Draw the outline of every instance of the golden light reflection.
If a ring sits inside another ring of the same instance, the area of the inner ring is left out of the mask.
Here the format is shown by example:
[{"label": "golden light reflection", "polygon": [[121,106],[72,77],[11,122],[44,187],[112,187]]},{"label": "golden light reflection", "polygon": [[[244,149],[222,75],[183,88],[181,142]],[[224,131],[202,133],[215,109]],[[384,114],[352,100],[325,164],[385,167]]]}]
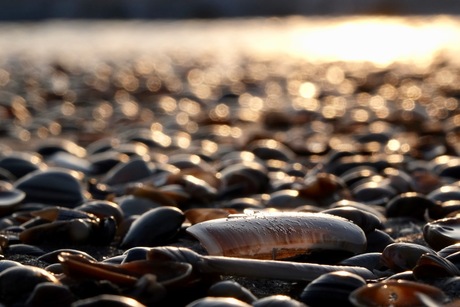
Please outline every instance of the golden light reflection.
[{"label": "golden light reflection", "polygon": [[[211,49],[215,60],[225,63],[225,70],[201,71],[191,71],[189,77],[192,83],[207,83],[211,85],[225,77],[233,83],[242,79],[242,70],[236,67],[239,55],[248,54],[261,59],[286,55],[306,59],[311,62],[352,61],[357,62],[366,61],[383,66],[399,61],[411,63],[424,63],[432,61],[434,55],[444,52],[454,61],[458,61],[456,56],[460,50],[458,39],[460,35],[460,19],[455,16],[434,16],[421,16],[401,17],[352,16],[344,17],[319,17],[253,18],[228,20],[185,21],[119,22],[80,22],[51,21],[43,27],[38,27],[30,32],[30,25],[15,25],[15,31],[9,31],[8,25],[0,27],[0,56],[19,54],[31,55],[35,57],[52,58],[58,55],[74,55],[71,59],[97,71],[96,79],[92,82],[103,87],[107,84],[110,68],[99,59],[107,58],[107,54],[122,58],[132,58],[133,54],[143,55],[132,71],[124,71],[117,81],[125,85],[128,91],[138,86],[137,73],[156,71],[161,82],[157,78],[147,81],[148,88],[155,91],[161,87],[178,94],[183,89],[180,80],[174,74],[173,62],[182,63],[186,56],[172,58],[165,56],[173,51],[184,50],[191,54],[208,54]],[[271,67],[260,63],[247,67],[249,73],[247,77],[253,80],[264,80]],[[339,66],[335,66],[325,73],[327,81],[338,85],[343,77]],[[4,72],[0,72],[0,84],[8,82],[9,78]],[[451,77],[447,71],[438,76],[447,83]],[[306,66],[305,74],[313,77],[318,73]],[[156,60],[154,64],[150,61],[152,55]]]},{"label": "golden light reflection", "polygon": [[414,109],[415,107],[415,102],[411,99],[404,99],[401,105],[403,109],[409,111]]},{"label": "golden light reflection", "polygon": [[304,82],[306,83],[302,83],[299,87],[299,93],[301,97],[306,98],[315,98],[317,93],[317,88],[315,84],[311,82]]},{"label": "golden light reflection", "polygon": [[172,142],[171,138],[167,135],[160,131],[152,131],[152,136],[155,141],[159,144],[164,147],[166,147],[170,146]]},{"label": "golden light reflection", "polygon": [[395,139],[391,139],[387,144],[387,147],[389,150],[394,152],[399,150],[401,146],[400,142],[399,141]]},{"label": "golden light reflection", "polygon": [[385,66],[397,61],[416,62],[421,63],[430,61],[434,55],[439,52],[445,47],[451,45],[459,30],[449,19],[439,16],[435,18],[412,22],[408,19],[393,17],[360,17],[343,19],[331,24],[324,24],[297,30],[291,37],[293,50],[300,54],[304,53],[321,60],[366,61]]},{"label": "golden light reflection", "polygon": [[185,149],[189,147],[191,143],[191,138],[189,134],[181,133],[183,134],[178,134],[176,137],[176,142],[177,146],[183,149]]},{"label": "golden light reflection", "polygon": [[218,144],[215,142],[208,140],[202,140],[201,143],[202,148],[207,152],[207,153],[212,154],[216,153],[218,149]]}]

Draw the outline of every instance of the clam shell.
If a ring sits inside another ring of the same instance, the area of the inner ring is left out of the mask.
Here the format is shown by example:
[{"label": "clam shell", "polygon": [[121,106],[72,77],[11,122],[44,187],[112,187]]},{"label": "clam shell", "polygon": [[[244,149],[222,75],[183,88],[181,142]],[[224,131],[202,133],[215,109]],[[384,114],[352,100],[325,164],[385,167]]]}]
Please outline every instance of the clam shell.
[{"label": "clam shell", "polygon": [[288,258],[304,254],[316,250],[337,250],[349,252],[355,254],[363,252],[366,247],[366,237],[360,227],[345,219],[327,214],[296,212],[279,212],[275,213],[262,213],[235,215],[231,215],[227,218],[217,219],[196,224],[186,228],[188,232],[198,239],[210,255],[216,255],[234,257],[266,259],[279,259]]}]

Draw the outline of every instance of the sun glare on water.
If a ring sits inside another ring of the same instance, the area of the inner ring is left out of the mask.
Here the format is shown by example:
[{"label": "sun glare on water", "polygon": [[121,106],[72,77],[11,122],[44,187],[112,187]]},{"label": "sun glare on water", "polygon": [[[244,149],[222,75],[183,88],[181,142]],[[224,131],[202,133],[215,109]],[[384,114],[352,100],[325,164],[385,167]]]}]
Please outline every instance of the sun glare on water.
[{"label": "sun glare on water", "polygon": [[396,61],[420,63],[425,63],[437,55],[444,52],[458,50],[458,38],[460,34],[459,24],[454,22],[451,19],[440,17],[425,20],[401,18],[375,18],[365,17],[339,20],[329,25],[323,23],[317,26],[305,26],[295,29],[290,36],[292,53],[324,61],[336,60],[349,61],[368,61],[380,65],[387,65]]},{"label": "sun glare on water", "polygon": [[75,55],[78,60],[122,56],[132,57],[138,54],[169,54],[178,50],[188,55],[211,55],[218,58],[237,59],[239,54],[247,54],[253,57],[262,57],[275,55],[300,57],[309,61],[365,61],[384,66],[396,61],[420,63],[427,63],[437,55],[441,54],[450,56],[454,61],[460,49],[460,19],[454,16],[370,17],[355,16],[341,17],[302,17],[294,16],[283,18],[263,18],[165,21],[106,21],[83,22],[75,21],[52,21],[36,24],[8,24],[0,25],[0,56],[6,58],[11,55],[26,54],[34,56],[53,57],[57,54]]}]

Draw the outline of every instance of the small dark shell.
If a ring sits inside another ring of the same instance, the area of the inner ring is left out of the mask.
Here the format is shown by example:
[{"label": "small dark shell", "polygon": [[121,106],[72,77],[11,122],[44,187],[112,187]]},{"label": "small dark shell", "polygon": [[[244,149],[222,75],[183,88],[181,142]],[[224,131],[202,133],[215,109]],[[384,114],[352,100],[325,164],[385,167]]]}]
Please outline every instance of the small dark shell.
[{"label": "small dark shell", "polygon": [[244,196],[264,192],[269,182],[269,179],[266,167],[261,163],[254,161],[244,161],[239,163],[230,165],[226,167],[220,172],[223,185],[222,190],[223,196],[232,196],[236,194],[237,195]]},{"label": "small dark shell", "polygon": [[41,261],[44,261],[51,264],[54,263],[58,263],[59,261],[58,257],[61,252],[69,253],[70,254],[79,255],[86,258],[87,259],[93,261],[97,261],[92,256],[83,251],[72,249],[57,249],[42,255],[40,257],[36,258]]},{"label": "small dark shell", "polygon": [[258,298],[252,294],[249,290],[238,283],[234,281],[230,280],[226,280],[218,282],[211,286],[208,290],[208,296],[215,297],[232,297],[252,305]]},{"label": "small dark shell", "polygon": [[272,208],[276,208],[281,210],[285,210],[292,209],[305,205],[307,200],[301,197],[299,191],[292,189],[283,189],[274,192],[270,194],[270,198],[266,201],[266,207]]},{"label": "small dark shell", "polygon": [[64,272],[62,265],[59,263],[53,263],[55,264],[51,264],[45,267],[45,270],[51,273],[56,275],[61,274],[65,273]]},{"label": "small dark shell", "polygon": [[96,245],[110,245],[118,231],[118,227],[114,218],[109,216],[108,218],[104,218],[99,221],[99,223],[95,223],[90,236],[88,243]]},{"label": "small dark shell", "polygon": [[389,184],[399,192],[397,193],[402,193],[409,192],[414,190],[414,183],[412,178],[409,174],[404,171],[400,169],[389,167],[390,168],[385,168],[382,172],[384,177],[388,178],[389,180]]},{"label": "small dark shell", "polygon": [[400,194],[390,200],[386,205],[386,212],[388,218],[393,217],[409,217],[423,221],[425,221],[425,214],[427,210],[436,206],[435,202],[424,195],[420,193],[412,192],[408,192],[406,193]]},{"label": "small dark shell", "polygon": [[416,266],[419,259],[423,254],[436,254],[434,251],[427,247],[420,245],[412,243],[398,242],[400,243],[394,243],[387,246],[382,253],[382,262],[389,268],[397,272],[408,270],[412,270]]},{"label": "small dark shell", "polygon": [[6,254],[11,255],[21,255],[40,256],[42,255],[46,252],[39,247],[34,245],[24,244],[12,244],[10,245],[9,245],[5,252]]},{"label": "small dark shell", "polygon": [[374,157],[367,156],[344,151],[345,152],[335,152],[334,155],[336,156],[331,156],[332,161],[330,161],[326,167],[326,171],[335,175],[340,176],[347,171],[357,167],[364,166],[371,167],[379,171],[391,166],[387,160],[387,157],[378,156]]},{"label": "small dark shell", "polygon": [[72,293],[67,286],[57,284],[49,282],[44,282],[37,285],[27,300],[26,305],[31,307],[36,306],[70,306],[75,299],[75,297]]},{"label": "small dark shell", "polygon": [[195,300],[186,305],[186,307],[249,307],[252,306],[235,298],[225,297],[206,297]]},{"label": "small dark shell", "polygon": [[129,161],[129,156],[125,154],[118,152],[114,150],[108,151],[94,154],[88,157],[88,160],[91,164],[92,175],[100,175],[108,173],[114,167],[119,164],[125,163]]},{"label": "small dark shell", "polygon": [[22,191],[18,189],[15,189],[11,187],[10,189],[3,189],[3,187],[0,187],[0,216],[3,216],[8,214],[12,212],[16,206],[17,205],[22,201],[23,201],[26,196],[26,194]]},{"label": "small dark shell", "polygon": [[38,155],[21,152],[14,152],[7,156],[0,158],[0,168],[7,170],[10,173],[16,178],[18,179],[30,173],[38,170],[42,170],[46,169],[46,166]]},{"label": "small dark shell", "polygon": [[332,208],[347,207],[353,207],[360,210],[371,213],[372,214],[376,216],[382,223],[386,221],[386,218],[384,214],[383,208],[379,206],[374,206],[365,204],[360,202],[348,200],[347,199],[343,199],[333,203],[330,207]]},{"label": "small dark shell", "polygon": [[125,218],[136,215],[140,215],[145,213],[150,210],[157,208],[161,206],[161,204],[155,202],[149,199],[128,195],[129,196],[124,196],[116,200],[117,201],[122,211]]},{"label": "small dark shell", "polygon": [[306,287],[300,295],[300,300],[309,306],[353,306],[348,299],[350,293],[359,288],[366,285],[366,281],[361,277],[355,274],[348,272],[339,271],[335,272],[324,274],[311,282]]},{"label": "small dark shell", "polygon": [[147,259],[147,255],[150,249],[149,247],[144,247],[140,246],[138,247],[134,247],[127,250],[123,253],[125,257],[123,261],[122,262],[124,263],[139,260],[143,260]]},{"label": "small dark shell", "polygon": [[162,206],[176,206],[176,202],[164,192],[152,185],[148,184],[141,184],[132,184],[126,187],[125,193],[129,195],[133,195],[136,197],[148,199],[155,203],[156,203]]},{"label": "small dark shell", "polygon": [[136,158],[124,163],[119,164],[110,170],[104,177],[101,182],[110,186],[116,186],[134,182],[139,181],[148,177],[152,175],[152,171],[149,166],[147,162],[140,158]]},{"label": "small dark shell", "polygon": [[343,217],[351,221],[361,227],[366,234],[375,230],[376,229],[383,229],[383,225],[380,219],[375,215],[371,213],[349,206],[344,206],[328,209],[321,212]]},{"label": "small dark shell", "polygon": [[42,156],[47,157],[59,152],[63,152],[71,154],[77,157],[82,158],[86,156],[86,150],[71,140],[65,139],[50,138],[42,141],[36,148],[36,152]]},{"label": "small dark shell", "polygon": [[199,169],[203,171],[214,171],[212,166],[204,160],[199,156],[195,154],[179,153],[181,154],[175,154],[170,156],[168,160],[168,163],[176,167],[181,170],[190,169]]},{"label": "small dark shell", "polygon": [[460,243],[454,243],[456,244],[449,245],[443,248],[437,252],[438,255],[445,258],[452,254],[459,252],[460,252]]},{"label": "small dark shell", "polygon": [[299,194],[303,197],[309,200],[313,200],[317,206],[327,206],[333,203],[342,199],[347,199],[351,197],[350,192],[346,186],[342,179],[332,174],[321,172],[320,173],[307,175],[305,178],[303,185],[298,188]]},{"label": "small dark shell", "polygon": [[21,190],[27,194],[23,202],[34,202],[60,206],[72,208],[84,202],[86,198],[80,181],[76,172],[55,169],[53,170],[41,171],[41,170],[32,172],[15,182],[15,188]]},{"label": "small dark shell", "polygon": [[426,279],[431,280],[435,278],[440,278],[453,277],[459,275],[460,272],[456,266],[450,261],[436,254],[423,254],[419,259],[416,266],[413,269],[413,274],[417,280],[422,280]]},{"label": "small dark shell", "polygon": [[455,185],[445,185],[431,192],[427,195],[428,198],[434,201],[447,202],[445,201],[454,200],[460,200],[460,187]]},{"label": "small dark shell", "polygon": [[435,220],[450,217],[460,212],[460,200],[451,200],[443,202],[439,202],[434,206],[428,209],[428,214],[430,218]]},{"label": "small dark shell", "polygon": [[340,177],[349,188],[351,188],[359,184],[360,182],[378,174],[377,170],[369,166],[360,166],[351,169],[342,174]]},{"label": "small dark shell", "polygon": [[123,248],[128,248],[138,246],[157,246],[167,242],[178,233],[185,218],[185,216],[181,210],[175,207],[158,207],[160,208],[153,209],[143,214],[136,220],[132,223],[120,246]]},{"label": "small dark shell", "polygon": [[25,266],[15,266],[5,270],[0,273],[0,302],[11,306],[14,303],[18,303],[18,300],[23,301],[27,300],[27,295],[32,292],[35,287],[40,283],[49,282],[56,284],[60,284],[57,278],[52,274],[43,269],[36,267],[23,265]]},{"label": "small dark shell", "polygon": [[440,177],[444,177],[451,178],[456,180],[460,180],[459,171],[460,173],[460,160],[458,157],[454,156],[449,156],[445,155],[443,156],[439,156],[431,162],[436,164],[434,169],[435,173],[439,175]]},{"label": "small dark shell", "polygon": [[123,213],[119,205],[113,202],[106,200],[98,200],[94,201],[90,201],[83,204],[75,208],[75,210],[79,210],[85,212],[93,214],[98,217],[102,219],[103,218],[112,217],[116,220],[117,224],[121,223],[123,219]]},{"label": "small dark shell", "polygon": [[400,272],[393,274],[385,279],[386,280],[401,280],[416,281],[416,279],[413,274],[412,270],[410,270],[406,271]]},{"label": "small dark shell", "polygon": [[0,168],[0,180],[7,182],[13,182],[18,178],[15,178],[15,176],[7,170],[1,167]]},{"label": "small dark shell", "polygon": [[344,260],[343,260],[339,263],[340,265],[353,266],[357,266],[366,268],[372,271],[375,269],[380,269],[381,265],[381,253],[379,252],[367,252],[369,253],[365,253],[353,256]]},{"label": "small dark shell", "polygon": [[54,154],[46,158],[45,162],[50,166],[63,168],[77,171],[81,172],[85,174],[92,174],[93,172],[92,168],[92,164],[84,158],[80,157],[61,151]]},{"label": "small dark shell", "polygon": [[76,301],[71,305],[74,307],[93,307],[102,306],[123,307],[145,307],[145,305],[130,297],[123,296],[111,294],[104,294]]},{"label": "small dark shell", "polygon": [[372,252],[382,252],[388,245],[393,243],[395,242],[393,238],[385,232],[379,229],[375,229],[375,230],[368,233],[366,233],[367,246],[366,251],[367,253]]},{"label": "small dark shell", "polygon": [[295,153],[288,147],[280,142],[273,139],[262,139],[251,142],[245,149],[255,154],[254,155],[263,160],[279,160],[289,162],[287,161],[292,161],[295,157]]},{"label": "small dark shell", "polygon": [[306,307],[306,305],[305,304],[290,297],[286,295],[272,295],[262,298],[258,299],[257,301],[253,302],[252,306],[255,307]]},{"label": "small dark shell", "polygon": [[29,244],[36,244],[47,243],[54,244],[65,243],[82,244],[87,243],[92,239],[93,231],[95,224],[91,221],[80,219],[72,219],[74,220],[57,221],[32,227],[24,230],[19,235],[21,242]]},{"label": "small dark shell", "polygon": [[6,260],[0,260],[0,273],[7,269],[11,267],[18,266],[22,266],[22,264],[16,261],[8,260],[4,259]]},{"label": "small dark shell", "polygon": [[451,218],[447,218],[434,221],[425,225],[423,229],[423,233],[425,241],[435,250],[439,250],[447,246],[458,243],[460,242],[460,217],[453,217]]},{"label": "small dark shell", "polygon": [[218,169],[220,171],[224,169],[229,166],[243,162],[250,162],[254,161],[258,163],[263,164],[262,160],[255,156],[252,152],[246,151],[236,151],[232,150],[221,157],[220,162]]},{"label": "small dark shell", "polygon": [[386,205],[387,202],[398,194],[398,193],[392,186],[378,182],[369,181],[359,185],[352,190],[352,194],[355,200],[369,205]]}]

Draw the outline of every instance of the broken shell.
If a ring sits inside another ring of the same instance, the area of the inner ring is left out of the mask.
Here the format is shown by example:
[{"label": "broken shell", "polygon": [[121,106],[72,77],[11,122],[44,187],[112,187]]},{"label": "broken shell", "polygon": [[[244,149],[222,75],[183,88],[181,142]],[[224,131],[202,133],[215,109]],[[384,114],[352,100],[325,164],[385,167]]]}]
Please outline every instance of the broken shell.
[{"label": "broken shell", "polygon": [[316,213],[290,212],[262,213],[257,212],[253,214],[231,215],[227,218],[213,220],[196,224],[187,228],[188,232],[198,239],[210,255],[220,255],[234,257],[269,259],[279,259],[288,258],[304,254],[316,250],[336,250],[348,252],[355,254],[363,252],[366,247],[366,238],[360,227],[345,219],[333,215]]},{"label": "broken shell", "polygon": [[413,269],[416,265],[420,257],[424,254],[435,254],[435,252],[429,248],[418,244],[403,242],[399,242],[390,244],[383,250],[381,258],[383,264],[389,268],[397,272]]},{"label": "broken shell", "polygon": [[416,266],[412,269],[414,277],[418,280],[438,278],[454,277],[459,275],[459,271],[455,264],[447,259],[440,256],[436,254],[423,254],[419,259]]},{"label": "broken shell", "polygon": [[133,286],[144,274],[154,274],[158,282],[165,286],[173,285],[181,282],[190,276],[192,272],[192,266],[187,263],[167,261],[160,262],[156,262],[145,260],[132,261],[132,262],[116,265],[88,260],[80,255],[71,254],[63,252],[57,257],[62,264],[65,275],[77,279],[84,279],[107,280],[121,286]]},{"label": "broken shell", "polygon": [[55,243],[71,242],[74,244],[80,244],[87,243],[95,233],[93,232],[97,224],[91,221],[82,219],[72,219],[74,220],[57,221],[32,227],[24,230],[18,235],[21,242],[29,244],[37,244],[46,242],[49,243]]}]

